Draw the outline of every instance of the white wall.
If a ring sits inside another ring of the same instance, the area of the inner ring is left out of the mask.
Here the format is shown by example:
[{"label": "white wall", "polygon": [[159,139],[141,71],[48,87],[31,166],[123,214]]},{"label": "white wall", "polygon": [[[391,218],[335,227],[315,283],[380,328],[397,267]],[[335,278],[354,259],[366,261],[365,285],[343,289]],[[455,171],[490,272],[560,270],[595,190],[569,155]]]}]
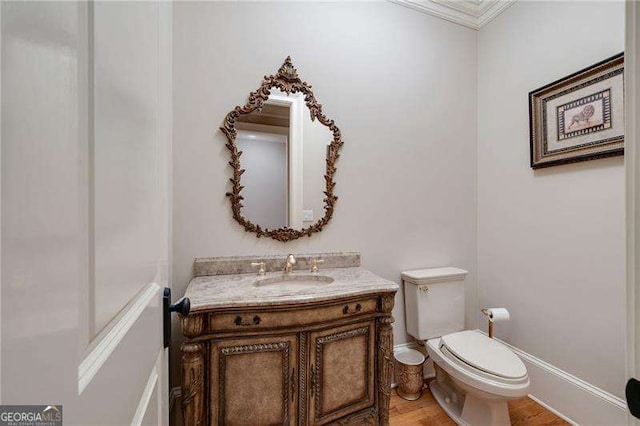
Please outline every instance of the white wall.
[{"label": "white wall", "polygon": [[[252,254],[357,250],[362,252],[363,266],[384,277],[399,282],[402,270],[449,264],[471,270],[468,282],[470,328],[475,326],[476,215],[476,31],[388,3],[287,3],[175,2],[174,6],[173,45],[174,106],[173,185],[173,282],[176,295],[181,295],[190,279],[194,257]],[[337,163],[336,192],[339,197],[333,221],[319,234],[286,244],[248,234],[232,218],[227,193],[230,168],[225,136],[217,130],[227,112],[237,105],[245,103],[249,92],[257,88],[265,74],[274,74],[289,54],[303,79],[313,85],[314,93],[328,115],[340,127],[345,143]],[[404,324],[403,295],[399,293],[394,311],[396,344],[407,340]]]},{"label": "white wall", "polygon": [[[625,319],[625,271],[624,170],[622,157],[599,160],[533,171],[529,166],[528,92],[624,50],[624,4],[620,2],[607,3],[583,2],[522,2],[517,3],[480,31],[478,41],[478,244],[479,305],[508,306],[513,321],[496,326],[497,336],[517,347],[618,397],[624,393]],[[536,393],[537,383],[532,383],[532,393]]]},{"label": "white wall", "polygon": [[[326,186],[326,182],[324,178],[326,171],[326,161],[327,147],[333,139],[333,135],[331,131],[317,120],[311,121],[309,118],[309,109],[305,106],[303,110],[303,180],[302,184],[303,188],[303,210],[313,210],[313,221],[303,221],[303,226],[306,227],[312,225],[324,216],[324,202]],[[298,213],[302,215],[303,211]]]}]

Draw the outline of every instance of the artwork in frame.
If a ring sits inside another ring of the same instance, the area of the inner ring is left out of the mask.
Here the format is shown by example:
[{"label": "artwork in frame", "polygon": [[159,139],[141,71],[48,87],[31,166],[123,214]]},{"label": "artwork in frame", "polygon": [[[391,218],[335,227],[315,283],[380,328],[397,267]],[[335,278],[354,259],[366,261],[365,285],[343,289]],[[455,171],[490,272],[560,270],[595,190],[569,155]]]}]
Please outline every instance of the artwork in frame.
[{"label": "artwork in frame", "polygon": [[529,93],[531,166],[533,169],[620,155],[624,153],[624,89],[623,85],[624,57],[621,53]]}]

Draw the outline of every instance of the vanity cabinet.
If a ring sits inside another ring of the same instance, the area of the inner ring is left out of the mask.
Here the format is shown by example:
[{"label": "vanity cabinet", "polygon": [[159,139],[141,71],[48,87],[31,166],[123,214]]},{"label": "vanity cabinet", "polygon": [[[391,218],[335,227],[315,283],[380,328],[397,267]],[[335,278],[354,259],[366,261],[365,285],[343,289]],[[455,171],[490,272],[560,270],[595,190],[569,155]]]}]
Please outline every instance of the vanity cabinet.
[{"label": "vanity cabinet", "polygon": [[309,392],[310,398],[308,414],[312,424],[321,425],[374,405],[375,399],[375,321],[367,321],[341,327],[331,328],[310,333],[309,338],[310,345]]},{"label": "vanity cabinet", "polygon": [[392,310],[395,290],[333,300],[315,301],[310,300],[275,306],[230,307],[196,311],[181,319],[185,340],[182,346],[182,367],[183,371],[182,400],[185,425],[323,425],[327,424],[358,425],[388,425],[388,411],[392,365]]},{"label": "vanity cabinet", "polygon": [[209,352],[211,370],[209,398],[210,408],[211,424],[238,425],[295,425],[297,417],[296,388],[298,365],[298,336],[294,334],[275,337],[259,338],[255,337],[225,340],[211,340]]}]

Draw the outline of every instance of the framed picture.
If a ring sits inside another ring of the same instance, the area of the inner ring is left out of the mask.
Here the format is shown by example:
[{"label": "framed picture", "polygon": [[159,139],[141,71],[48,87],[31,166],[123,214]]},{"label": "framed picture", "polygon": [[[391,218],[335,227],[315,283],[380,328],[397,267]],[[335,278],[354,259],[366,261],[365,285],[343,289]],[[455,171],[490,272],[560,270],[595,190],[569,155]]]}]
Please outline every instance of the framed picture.
[{"label": "framed picture", "polygon": [[531,167],[535,169],[569,163],[619,155],[623,155],[624,145],[624,92],[623,83],[624,61],[623,53],[617,55],[529,93]]}]

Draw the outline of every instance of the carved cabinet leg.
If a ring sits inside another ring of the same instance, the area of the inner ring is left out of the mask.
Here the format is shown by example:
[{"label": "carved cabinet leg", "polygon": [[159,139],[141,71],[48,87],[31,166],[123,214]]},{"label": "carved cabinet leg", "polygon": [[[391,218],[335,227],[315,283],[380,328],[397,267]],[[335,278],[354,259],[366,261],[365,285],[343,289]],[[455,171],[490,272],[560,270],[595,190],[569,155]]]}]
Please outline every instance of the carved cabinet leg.
[{"label": "carved cabinet leg", "polygon": [[389,426],[389,407],[391,392],[391,385],[393,366],[393,333],[392,324],[394,320],[390,314],[394,303],[394,294],[381,296],[382,307],[382,311],[389,315],[378,319],[378,405],[379,425],[384,426]]},{"label": "carved cabinet leg", "polygon": [[205,347],[203,343],[184,342],[181,347],[182,354],[182,409],[184,426],[205,426],[204,399],[205,392],[203,388],[205,373],[204,351]]}]

